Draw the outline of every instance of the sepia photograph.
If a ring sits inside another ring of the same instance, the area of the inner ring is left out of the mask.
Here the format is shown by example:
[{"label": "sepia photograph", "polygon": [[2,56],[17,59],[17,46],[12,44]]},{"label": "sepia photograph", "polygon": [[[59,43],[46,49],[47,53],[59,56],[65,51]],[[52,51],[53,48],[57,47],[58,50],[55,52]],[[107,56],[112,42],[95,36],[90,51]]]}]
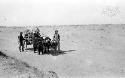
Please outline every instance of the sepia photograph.
[{"label": "sepia photograph", "polygon": [[0,0],[0,78],[125,78],[125,0]]}]

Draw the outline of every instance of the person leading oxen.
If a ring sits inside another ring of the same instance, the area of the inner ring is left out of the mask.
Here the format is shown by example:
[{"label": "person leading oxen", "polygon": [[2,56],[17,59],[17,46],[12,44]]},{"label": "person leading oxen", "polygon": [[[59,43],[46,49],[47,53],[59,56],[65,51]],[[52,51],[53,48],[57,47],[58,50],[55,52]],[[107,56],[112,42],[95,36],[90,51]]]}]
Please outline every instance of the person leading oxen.
[{"label": "person leading oxen", "polygon": [[53,40],[56,41],[57,45],[56,49],[59,51],[60,51],[60,36],[57,29],[56,31],[55,29],[55,33],[53,37]]},{"label": "person leading oxen", "polygon": [[35,52],[38,48],[37,45],[39,45],[39,41],[38,40],[40,37],[40,31],[37,30],[39,29],[35,30],[35,32],[33,36],[33,42],[34,54]]},{"label": "person leading oxen", "polygon": [[25,40],[23,36],[23,32],[20,32],[20,35],[18,37],[19,49],[20,53],[22,51],[24,51],[24,40]]}]

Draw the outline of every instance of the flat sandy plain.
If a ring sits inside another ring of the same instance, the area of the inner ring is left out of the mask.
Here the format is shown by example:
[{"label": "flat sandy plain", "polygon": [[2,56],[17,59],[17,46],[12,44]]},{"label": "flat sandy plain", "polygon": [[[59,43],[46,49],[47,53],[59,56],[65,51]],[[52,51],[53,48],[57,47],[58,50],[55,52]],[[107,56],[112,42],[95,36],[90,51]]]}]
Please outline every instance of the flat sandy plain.
[{"label": "flat sandy plain", "polygon": [[27,28],[23,27],[1,27],[0,30],[0,50],[5,53],[12,57],[16,58],[27,63],[31,66],[33,66],[39,69],[39,70],[48,71],[52,71],[56,72],[59,77],[60,78],[125,78],[125,25],[119,25],[121,24],[115,25],[110,24],[108,25],[90,25],[70,26],[43,26],[39,27],[40,31],[41,34],[45,34],[52,37],[53,33],[54,35],[54,30],[58,29],[61,37],[61,53],[53,53],[41,55],[38,55],[38,53],[33,53],[32,48],[32,46],[28,46],[29,50],[27,50],[23,52],[19,52],[18,48],[17,37],[18,36],[20,31],[23,31]]}]

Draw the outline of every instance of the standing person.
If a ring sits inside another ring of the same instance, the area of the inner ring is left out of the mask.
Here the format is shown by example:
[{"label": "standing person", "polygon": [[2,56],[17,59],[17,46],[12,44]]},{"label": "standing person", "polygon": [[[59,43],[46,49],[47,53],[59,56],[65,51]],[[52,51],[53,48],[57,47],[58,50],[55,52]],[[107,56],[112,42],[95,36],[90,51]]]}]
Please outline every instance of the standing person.
[{"label": "standing person", "polygon": [[28,42],[29,38],[28,40],[29,34],[29,30],[27,30],[24,36],[25,42],[26,47],[25,45],[26,49],[27,47]]},{"label": "standing person", "polygon": [[22,51],[24,51],[24,40],[25,40],[23,36],[23,33],[21,31],[20,34],[18,37],[19,49],[20,53]]},{"label": "standing person", "polygon": [[40,33],[37,31],[35,31],[34,36],[35,37],[39,38],[40,37]]},{"label": "standing person", "polygon": [[60,51],[60,35],[58,34],[58,30],[55,30],[55,33],[53,39],[54,40],[58,43],[57,48],[58,51]]}]

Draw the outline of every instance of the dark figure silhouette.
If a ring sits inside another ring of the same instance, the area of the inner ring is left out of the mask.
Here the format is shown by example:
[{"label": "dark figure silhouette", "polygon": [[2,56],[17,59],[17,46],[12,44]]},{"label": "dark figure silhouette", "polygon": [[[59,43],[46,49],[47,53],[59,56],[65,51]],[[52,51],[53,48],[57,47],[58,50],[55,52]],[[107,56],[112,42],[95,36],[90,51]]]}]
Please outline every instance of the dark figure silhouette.
[{"label": "dark figure silhouette", "polygon": [[23,36],[21,35],[24,33],[20,32],[20,35],[18,37],[19,49],[20,53],[22,51],[24,51],[24,40],[25,40]]}]

